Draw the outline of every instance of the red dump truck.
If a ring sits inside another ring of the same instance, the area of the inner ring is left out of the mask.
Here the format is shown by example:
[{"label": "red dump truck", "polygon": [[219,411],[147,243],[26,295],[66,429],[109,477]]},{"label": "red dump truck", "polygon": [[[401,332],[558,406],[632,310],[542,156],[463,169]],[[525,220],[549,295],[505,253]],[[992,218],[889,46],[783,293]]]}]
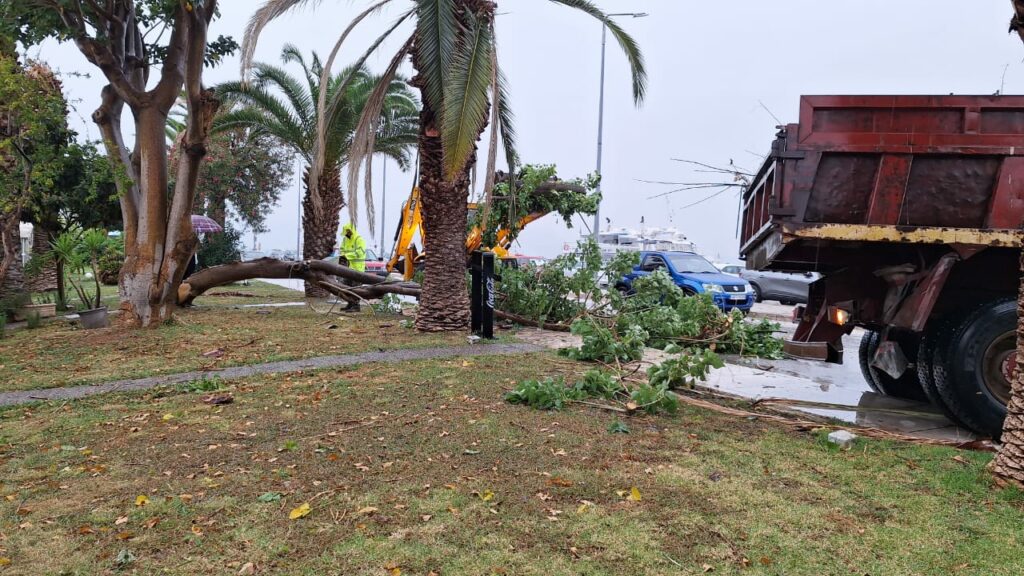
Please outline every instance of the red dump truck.
[{"label": "red dump truck", "polygon": [[1009,398],[1011,377],[1016,367],[1016,303],[1020,274],[1021,227],[1024,222],[1024,96],[806,96],[801,99],[799,123],[781,127],[770,154],[743,196],[740,254],[749,269],[823,273],[823,277],[810,287],[808,305],[797,309],[799,324],[785,349],[793,356],[842,363],[842,336],[861,326],[867,330],[857,353],[867,383],[880,394],[929,400],[958,422],[982,434],[999,437]]}]

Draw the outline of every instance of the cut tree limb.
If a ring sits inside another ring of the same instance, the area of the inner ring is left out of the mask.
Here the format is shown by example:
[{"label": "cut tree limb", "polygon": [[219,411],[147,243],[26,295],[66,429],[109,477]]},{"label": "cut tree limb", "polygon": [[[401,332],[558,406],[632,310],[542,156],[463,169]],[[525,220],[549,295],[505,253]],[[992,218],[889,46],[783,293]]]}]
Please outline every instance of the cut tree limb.
[{"label": "cut tree limb", "polygon": [[[205,269],[185,279],[178,292],[178,305],[187,306],[210,289],[244,280],[263,278],[272,279],[299,279],[313,283],[348,302],[375,299],[388,294],[396,294],[420,298],[422,288],[414,282],[394,282],[380,276],[356,271],[344,266],[323,260],[301,261],[289,261],[270,258],[262,258],[256,260],[227,264]],[[560,332],[570,332],[570,325],[540,322],[495,309],[495,317],[525,326]],[[332,280],[332,277],[339,277],[354,282],[355,286],[343,286]]]},{"label": "cut tree limb", "polygon": [[[420,290],[418,284],[403,282],[389,282],[386,278],[357,271],[342,265],[320,260],[298,262],[265,258],[256,260],[227,264],[202,270],[184,280],[178,292],[178,305],[188,306],[198,297],[212,288],[245,280],[261,278],[278,279],[300,279],[317,284],[344,298],[340,292],[349,293],[347,300],[353,300],[351,293],[363,299],[376,298],[388,292],[419,297]],[[343,278],[358,284],[353,287],[343,287],[331,281],[332,276]]]}]

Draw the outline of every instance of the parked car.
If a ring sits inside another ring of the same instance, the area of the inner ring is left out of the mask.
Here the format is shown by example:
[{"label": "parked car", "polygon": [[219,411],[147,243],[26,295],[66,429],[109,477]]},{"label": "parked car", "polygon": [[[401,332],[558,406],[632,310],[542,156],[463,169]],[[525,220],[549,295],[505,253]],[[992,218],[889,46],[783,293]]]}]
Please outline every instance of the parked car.
[{"label": "parked car", "polygon": [[716,264],[716,267],[723,273],[731,276],[740,277],[743,270],[743,267],[739,265],[729,265],[721,264],[723,265]]},{"label": "parked car", "polygon": [[716,305],[724,311],[738,309],[745,312],[750,310],[754,302],[754,292],[750,284],[740,278],[721,273],[711,262],[698,254],[690,252],[662,251],[640,252],[641,263],[616,284],[616,288],[627,293],[632,290],[632,284],[636,279],[658,270],[664,270],[684,292],[691,295],[708,293],[712,296]]},{"label": "parked car", "polygon": [[798,304],[807,303],[809,286],[820,278],[820,274],[812,272],[794,273],[742,269],[739,276],[749,282],[755,293],[755,298],[758,303],[764,300],[776,300],[783,304]]},{"label": "parked car", "polygon": [[[380,276],[387,276],[386,263],[376,253],[373,249],[367,248],[366,253],[365,271],[370,274],[374,274]],[[326,260],[337,263],[339,259],[339,253],[336,249]]]}]

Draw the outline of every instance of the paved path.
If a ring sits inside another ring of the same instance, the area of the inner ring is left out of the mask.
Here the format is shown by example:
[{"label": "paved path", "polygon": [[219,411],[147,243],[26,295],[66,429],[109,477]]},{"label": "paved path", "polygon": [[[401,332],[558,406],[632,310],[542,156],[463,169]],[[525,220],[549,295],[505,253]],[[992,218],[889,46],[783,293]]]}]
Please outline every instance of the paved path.
[{"label": "paved path", "polygon": [[545,350],[545,347],[526,343],[504,344],[481,344],[474,345],[378,351],[346,355],[327,356],[298,360],[232,367],[216,370],[191,372],[118,381],[101,384],[0,393],[0,406],[9,406],[45,400],[71,400],[106,393],[143,390],[165,385],[178,384],[215,376],[224,379],[237,379],[257,375],[287,373],[303,370],[314,370],[369,363],[392,363],[415,360],[532,353]]}]

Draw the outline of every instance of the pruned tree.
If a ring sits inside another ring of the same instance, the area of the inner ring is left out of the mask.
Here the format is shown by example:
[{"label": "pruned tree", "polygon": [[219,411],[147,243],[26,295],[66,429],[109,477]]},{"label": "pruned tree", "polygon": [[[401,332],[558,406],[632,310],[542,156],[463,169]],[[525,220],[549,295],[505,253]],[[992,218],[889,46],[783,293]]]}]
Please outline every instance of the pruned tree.
[{"label": "pruned tree", "polygon": [[[234,50],[235,43],[227,37],[208,42],[209,27],[217,12],[217,0],[14,0],[3,11],[9,29],[12,21],[22,41],[29,43],[48,37],[72,41],[84,57],[101,72],[107,83],[102,89],[100,106],[93,114],[116,177],[124,225],[125,259],[120,282],[121,305],[126,317],[141,326],[152,326],[169,318],[175,308],[178,287],[197,241],[189,222],[199,170],[205,154],[210,126],[219,104],[213,92],[202,85],[203,68]],[[183,90],[188,114],[173,190],[168,193],[168,165],[165,118]],[[121,128],[125,106],[129,109],[134,127],[134,141],[130,146]],[[161,42],[162,34],[146,37],[147,30],[164,27],[167,43]]]},{"label": "pruned tree", "polygon": [[[416,325],[422,331],[457,331],[469,328],[468,296],[465,287],[465,260],[464,249],[470,174],[476,164],[477,144],[489,123],[492,127],[487,158],[485,193],[489,196],[493,188],[498,138],[502,140],[511,174],[517,169],[514,133],[504,78],[499,68],[495,24],[497,2],[489,0],[405,0],[407,7],[370,47],[356,64],[360,64],[405,22],[414,21],[414,32],[400,44],[361,118],[349,161],[348,192],[352,200],[363,166],[372,158],[383,88],[394,78],[402,62],[409,56],[417,73],[412,82],[421,92],[419,143],[420,160],[419,183],[426,240],[425,280]],[[631,67],[633,98],[639,105],[646,91],[646,74],[642,56],[634,39],[589,0],[549,0],[583,12],[601,21],[622,48]],[[243,72],[251,60],[259,33],[271,20],[313,0],[268,0],[252,17],[243,44]],[[361,13],[345,29],[325,65],[325,74],[329,74],[334,57],[354,27],[395,0],[378,0]],[[319,174],[324,166],[323,127],[319,126],[313,172]],[[355,200],[349,202],[352,220],[357,217]],[[326,93],[321,88],[320,103],[330,107]]]}]

